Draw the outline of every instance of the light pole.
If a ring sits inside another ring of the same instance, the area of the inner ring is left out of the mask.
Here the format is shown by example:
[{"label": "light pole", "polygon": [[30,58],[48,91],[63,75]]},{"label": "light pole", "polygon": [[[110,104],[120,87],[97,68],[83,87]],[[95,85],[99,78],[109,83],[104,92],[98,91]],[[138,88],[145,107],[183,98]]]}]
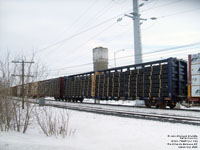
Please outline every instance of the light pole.
[{"label": "light pole", "polygon": [[120,49],[122,50],[119,50],[115,52],[114,53],[114,65],[116,68],[116,54],[122,51],[124,51],[124,49]]},{"label": "light pole", "polygon": [[[138,64],[143,62],[142,59],[142,49],[141,36],[140,25],[143,23],[140,21],[147,21],[148,19],[141,18],[139,12],[139,7],[141,7],[145,4],[143,3],[139,4],[138,0],[133,0],[133,12],[128,14],[125,14],[124,16],[132,18],[133,22],[134,36],[133,34],[134,40],[134,46],[135,60],[135,64]],[[156,20],[158,18],[154,17],[149,18],[152,20]],[[118,18],[117,20],[118,22],[122,20],[122,18]],[[142,0],[145,1],[149,1],[147,0]]]}]

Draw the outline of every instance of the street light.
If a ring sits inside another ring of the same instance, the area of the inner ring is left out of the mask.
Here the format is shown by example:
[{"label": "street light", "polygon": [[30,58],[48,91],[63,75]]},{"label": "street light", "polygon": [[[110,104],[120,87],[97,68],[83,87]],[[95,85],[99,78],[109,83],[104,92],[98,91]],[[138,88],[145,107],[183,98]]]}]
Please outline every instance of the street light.
[{"label": "street light", "polygon": [[124,49],[120,49],[122,50],[119,50],[115,52],[114,53],[114,65],[116,68],[116,54],[122,51],[124,51]]}]

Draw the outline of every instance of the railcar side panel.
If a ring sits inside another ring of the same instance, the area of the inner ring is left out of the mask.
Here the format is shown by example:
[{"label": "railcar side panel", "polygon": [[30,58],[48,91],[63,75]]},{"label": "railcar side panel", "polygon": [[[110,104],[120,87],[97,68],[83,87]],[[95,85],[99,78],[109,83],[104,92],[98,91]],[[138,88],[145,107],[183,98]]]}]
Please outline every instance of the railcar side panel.
[{"label": "railcar side panel", "polygon": [[115,68],[110,69],[101,71],[96,75],[95,80],[96,78],[95,87],[95,98],[98,99],[117,99],[115,100],[122,99],[140,99],[145,100],[149,103],[157,104],[162,103],[169,105],[171,105],[177,102],[187,98],[187,62],[173,58],[163,60],[134,65]]},{"label": "railcar side panel", "polygon": [[196,103],[200,103],[200,52],[199,54],[195,54],[191,55],[188,56],[189,68],[188,66],[189,70],[189,77],[188,94],[188,102],[191,103],[191,102]]}]

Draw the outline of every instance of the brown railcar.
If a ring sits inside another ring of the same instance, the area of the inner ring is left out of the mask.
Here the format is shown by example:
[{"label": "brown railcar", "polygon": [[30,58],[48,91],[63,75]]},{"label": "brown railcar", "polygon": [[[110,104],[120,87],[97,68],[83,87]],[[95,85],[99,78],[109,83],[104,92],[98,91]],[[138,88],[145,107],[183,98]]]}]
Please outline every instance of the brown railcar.
[{"label": "brown railcar", "polygon": [[63,97],[63,88],[64,80],[63,82],[64,78],[63,77],[52,79],[41,81],[38,82],[38,97],[53,97],[57,100],[58,99],[62,99]]}]

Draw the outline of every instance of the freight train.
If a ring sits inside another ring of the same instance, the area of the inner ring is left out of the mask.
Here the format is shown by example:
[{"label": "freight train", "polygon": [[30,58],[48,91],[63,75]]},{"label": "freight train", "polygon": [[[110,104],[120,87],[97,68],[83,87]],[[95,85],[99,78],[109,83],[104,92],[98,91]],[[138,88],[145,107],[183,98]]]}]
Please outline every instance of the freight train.
[{"label": "freight train", "polygon": [[[167,106],[174,108],[178,102],[190,101],[200,102],[200,94],[196,94],[197,96],[193,97],[191,91],[193,88],[191,73],[191,64],[190,64],[188,73],[188,66],[186,61],[173,58],[169,58],[167,59],[139,64],[120,67],[103,70],[96,72],[90,72],[62,77],[31,83],[25,85],[25,90],[26,96],[35,98],[46,97],[53,97],[57,100],[69,101],[76,102],[82,102],[85,98],[89,99],[108,100],[135,100],[137,99],[144,100],[146,107],[156,106],[158,108],[164,108]],[[22,94],[20,92],[21,86],[16,86],[12,88],[13,96],[19,96]],[[200,66],[200,55],[197,55],[199,58],[196,60],[195,59],[189,62],[198,61],[199,66]],[[188,74],[190,74],[190,78],[188,83]],[[200,72],[198,76],[200,76]]]}]

